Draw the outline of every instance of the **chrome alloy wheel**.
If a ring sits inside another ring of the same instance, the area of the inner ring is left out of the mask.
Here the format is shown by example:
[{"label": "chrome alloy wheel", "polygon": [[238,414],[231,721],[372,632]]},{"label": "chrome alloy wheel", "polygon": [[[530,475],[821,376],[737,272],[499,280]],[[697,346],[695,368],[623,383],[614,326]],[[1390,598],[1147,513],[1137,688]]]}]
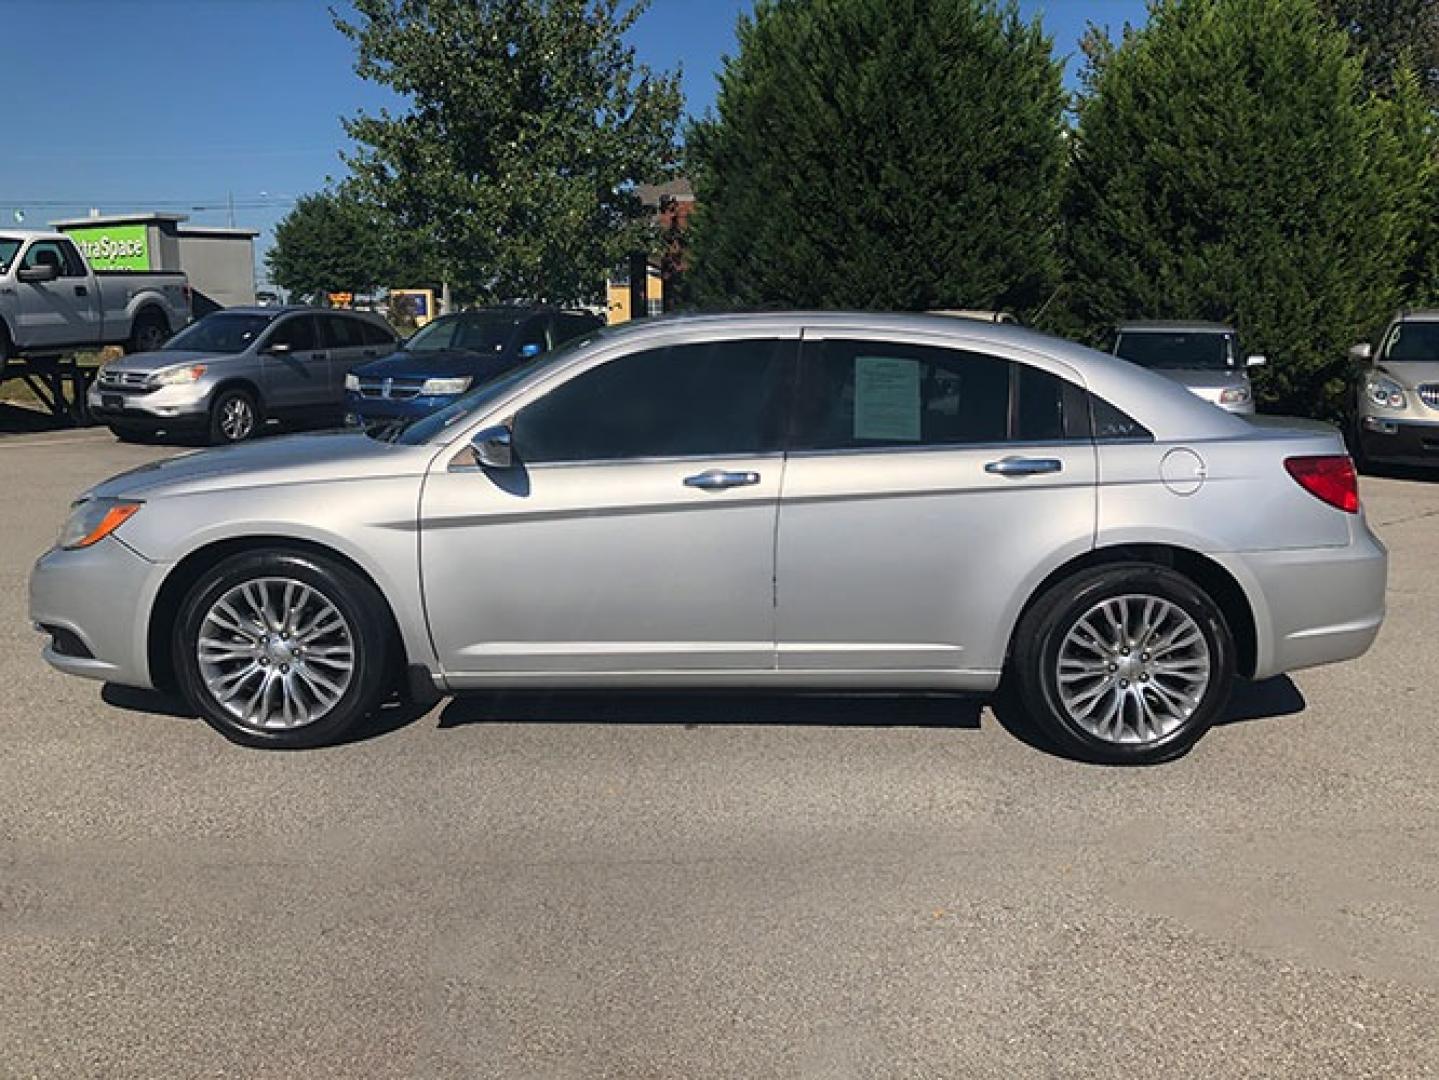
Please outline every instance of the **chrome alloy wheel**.
[{"label": "chrome alloy wheel", "polygon": [[227,441],[242,441],[250,435],[254,429],[256,420],[255,411],[249,400],[242,396],[237,395],[231,397],[222,404],[219,419],[219,426]]},{"label": "chrome alloy wheel", "polygon": [[1160,741],[1181,727],[1201,704],[1209,687],[1212,667],[1209,645],[1196,620],[1174,603],[1156,596],[1126,595],[1101,601],[1079,618],[1066,635],[1058,652],[1057,679],[1060,699],[1070,719],[1095,738],[1111,743],[1144,744]]},{"label": "chrome alloy wheel", "polygon": [[353,633],[343,614],[318,590],[292,578],[266,577],[245,582],[224,593],[206,612],[197,638],[196,651],[201,677],[214,700],[239,722],[263,730],[293,729],[313,723],[327,715],[344,695],[354,677],[356,658]]}]

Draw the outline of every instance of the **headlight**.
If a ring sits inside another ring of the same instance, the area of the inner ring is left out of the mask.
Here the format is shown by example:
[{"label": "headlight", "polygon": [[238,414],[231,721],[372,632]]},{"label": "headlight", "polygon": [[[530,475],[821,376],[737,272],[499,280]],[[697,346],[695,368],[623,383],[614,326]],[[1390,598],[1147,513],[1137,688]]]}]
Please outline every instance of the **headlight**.
[{"label": "headlight", "polygon": [[71,550],[88,547],[108,536],[139,510],[142,504],[137,501],[103,498],[83,500],[75,505],[57,540],[57,546]]},{"label": "headlight", "polygon": [[462,378],[435,378],[427,379],[423,384],[419,393],[423,396],[442,396],[463,394],[470,387],[472,380],[469,376]]},{"label": "headlight", "polygon": [[154,372],[147,381],[154,386],[164,386],[188,384],[198,381],[206,372],[206,365],[199,364],[173,367]]},{"label": "headlight", "polygon": [[344,387],[347,392],[354,392],[358,393],[360,389],[360,381],[358,376],[352,373],[347,373],[344,380]]},{"label": "headlight", "polygon": [[1402,409],[1406,406],[1405,390],[1395,381],[1384,376],[1372,375],[1366,379],[1365,392],[1370,402],[1381,408]]},{"label": "headlight", "polygon": [[1251,389],[1246,386],[1238,386],[1223,389],[1219,398],[1220,404],[1238,404],[1247,403],[1251,398]]}]

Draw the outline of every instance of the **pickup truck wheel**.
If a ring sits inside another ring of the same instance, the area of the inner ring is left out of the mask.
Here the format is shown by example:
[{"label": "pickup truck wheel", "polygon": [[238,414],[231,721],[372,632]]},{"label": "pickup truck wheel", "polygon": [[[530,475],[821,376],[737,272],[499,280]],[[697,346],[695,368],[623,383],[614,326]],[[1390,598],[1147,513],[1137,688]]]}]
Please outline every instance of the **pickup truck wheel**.
[{"label": "pickup truck wheel", "polygon": [[152,352],[159,349],[169,337],[169,330],[163,316],[147,311],[138,315],[135,320],[130,338],[126,346],[126,353]]},{"label": "pickup truck wheel", "polygon": [[221,391],[211,407],[211,417],[209,429],[209,443],[217,445],[242,442],[254,436],[259,430],[261,419],[255,399],[248,391],[237,388]]},{"label": "pickup truck wheel", "polygon": [[287,550],[263,550],[233,555],[202,576],[181,605],[172,642],[174,668],[183,695],[209,724],[235,743],[262,748],[303,748],[338,741],[378,707],[389,690],[395,647],[385,601],[373,585],[348,567],[321,556]]}]

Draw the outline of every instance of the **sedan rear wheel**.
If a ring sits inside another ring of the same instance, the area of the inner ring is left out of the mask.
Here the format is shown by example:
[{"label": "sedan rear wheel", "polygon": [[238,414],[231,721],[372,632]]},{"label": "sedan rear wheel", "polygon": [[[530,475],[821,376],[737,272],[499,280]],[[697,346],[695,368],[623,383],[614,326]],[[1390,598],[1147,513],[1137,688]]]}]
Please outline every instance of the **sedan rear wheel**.
[{"label": "sedan rear wheel", "polygon": [[1145,764],[1169,760],[1185,752],[1212,724],[1228,699],[1234,671],[1234,641],[1220,609],[1194,581],[1160,566],[1115,565],[1083,572],[1057,585],[1029,610],[1015,634],[1014,672],[1026,712],[1060,748],[1085,759],[1113,763]]},{"label": "sedan rear wheel", "polygon": [[175,667],[187,698],[208,722],[234,741],[249,745],[277,747],[312,746],[339,738],[379,704],[388,681],[393,644],[388,611],[374,586],[344,565],[304,553],[258,552],[239,555],[221,563],[194,587],[182,607],[174,642]]}]

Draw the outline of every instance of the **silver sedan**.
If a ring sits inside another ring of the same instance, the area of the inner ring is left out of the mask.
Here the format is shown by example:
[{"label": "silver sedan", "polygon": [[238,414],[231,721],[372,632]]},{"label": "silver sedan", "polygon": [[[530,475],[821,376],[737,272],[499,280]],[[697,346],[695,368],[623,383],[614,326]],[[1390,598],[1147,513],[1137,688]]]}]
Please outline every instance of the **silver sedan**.
[{"label": "silver sedan", "polygon": [[296,748],[336,740],[397,689],[422,699],[493,688],[726,687],[801,690],[1007,692],[1061,752],[1123,764],[1166,760],[1187,750],[1223,710],[1232,682],[1357,657],[1374,641],[1383,617],[1387,555],[1366,524],[1341,438],[1329,427],[1254,424],[1216,410],[1171,381],[1115,358],[1012,326],[933,317],[829,314],[679,317],[598,332],[483,386],[441,413],[384,432],[307,435],[183,456],[113,478],[81,496],[58,543],[33,569],[30,606],[50,663],[66,672],[132,686],[175,688],[222,734],[247,745]]}]

